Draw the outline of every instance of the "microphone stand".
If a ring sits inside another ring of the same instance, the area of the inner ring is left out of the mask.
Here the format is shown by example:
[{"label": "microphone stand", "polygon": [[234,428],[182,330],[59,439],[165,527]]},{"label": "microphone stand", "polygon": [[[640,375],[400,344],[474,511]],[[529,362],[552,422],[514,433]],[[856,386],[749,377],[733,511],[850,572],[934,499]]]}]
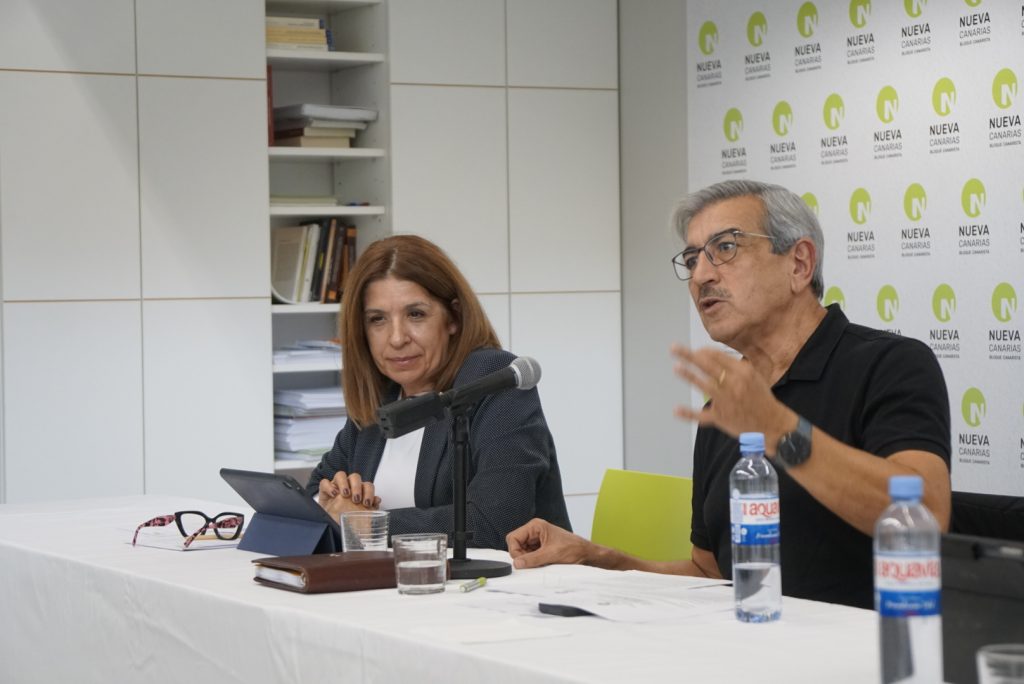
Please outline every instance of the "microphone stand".
[{"label": "microphone stand", "polygon": [[453,557],[450,562],[450,579],[475,579],[479,577],[493,578],[511,574],[510,563],[466,558],[466,541],[472,538],[472,532],[467,532],[467,509],[469,421],[468,414],[469,405],[453,405],[450,410],[453,418],[454,448],[455,453],[454,474],[454,512]]}]

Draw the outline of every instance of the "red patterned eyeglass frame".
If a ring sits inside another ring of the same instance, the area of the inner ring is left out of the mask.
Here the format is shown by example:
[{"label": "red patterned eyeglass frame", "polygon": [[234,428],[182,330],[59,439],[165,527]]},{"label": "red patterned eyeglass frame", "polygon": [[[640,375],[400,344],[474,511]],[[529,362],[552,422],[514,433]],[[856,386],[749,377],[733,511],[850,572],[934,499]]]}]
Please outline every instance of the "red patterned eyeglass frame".
[{"label": "red patterned eyeglass frame", "polygon": [[[139,531],[144,527],[158,527],[176,523],[178,530],[185,539],[183,546],[187,549],[195,539],[211,528],[218,538],[224,540],[233,540],[239,537],[244,523],[244,514],[233,512],[222,512],[212,518],[199,511],[180,511],[170,515],[159,516],[140,524],[136,529],[131,544],[135,547]],[[190,534],[183,528],[182,519],[183,515],[195,515],[203,518],[206,522],[200,529]],[[223,534],[221,530],[233,527],[230,535]]]}]

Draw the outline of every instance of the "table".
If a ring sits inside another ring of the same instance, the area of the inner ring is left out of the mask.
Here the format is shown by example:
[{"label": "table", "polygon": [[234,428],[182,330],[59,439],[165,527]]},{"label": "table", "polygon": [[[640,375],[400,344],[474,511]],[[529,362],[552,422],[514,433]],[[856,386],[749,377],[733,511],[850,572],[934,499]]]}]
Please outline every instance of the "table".
[{"label": "table", "polygon": [[[177,510],[196,509],[212,514],[239,507],[175,497],[137,496],[0,507],[0,682],[242,682],[531,682],[725,682],[878,681],[877,619],[871,611],[785,597],[781,622],[765,625],[742,624],[726,613],[665,624],[628,624],[591,617],[509,616],[480,608],[482,592],[463,593],[452,589],[432,596],[400,596],[394,589],[304,596],[255,584],[250,560],[261,555],[230,549],[183,552],[130,546],[131,528],[144,520]],[[476,630],[510,619],[542,634],[555,630],[557,637],[465,644],[446,635]],[[552,567],[518,572],[553,578],[580,568]],[[471,550],[470,557],[507,558],[502,552]]]}]

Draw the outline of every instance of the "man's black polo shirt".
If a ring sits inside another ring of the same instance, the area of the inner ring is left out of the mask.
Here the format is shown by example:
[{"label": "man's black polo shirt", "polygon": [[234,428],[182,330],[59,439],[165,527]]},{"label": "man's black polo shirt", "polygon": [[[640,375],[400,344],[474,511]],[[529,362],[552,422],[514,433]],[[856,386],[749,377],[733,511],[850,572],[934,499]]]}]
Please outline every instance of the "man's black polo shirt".
[{"label": "man's black polo shirt", "polygon": [[[949,467],[951,447],[949,405],[942,371],[931,350],[922,342],[850,323],[837,305],[833,305],[772,391],[776,397],[820,430],[875,457],[885,457],[903,450],[924,450],[941,456]],[[784,471],[779,470],[783,594],[867,608],[873,608],[872,538],[849,525],[811,496]],[[728,477],[739,456],[738,441],[713,428],[700,427],[695,443],[692,543],[713,552],[723,576],[732,576]]]}]

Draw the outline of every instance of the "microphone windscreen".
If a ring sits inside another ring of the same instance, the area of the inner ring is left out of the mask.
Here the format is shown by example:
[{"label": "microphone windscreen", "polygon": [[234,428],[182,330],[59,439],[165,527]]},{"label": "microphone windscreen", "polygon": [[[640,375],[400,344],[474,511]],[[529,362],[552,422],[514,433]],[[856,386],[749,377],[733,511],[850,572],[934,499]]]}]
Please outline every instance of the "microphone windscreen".
[{"label": "microphone windscreen", "polygon": [[513,369],[518,379],[517,388],[521,390],[528,390],[534,388],[539,382],[541,378],[541,368],[538,362],[534,359],[530,357],[517,357],[510,365]]}]

